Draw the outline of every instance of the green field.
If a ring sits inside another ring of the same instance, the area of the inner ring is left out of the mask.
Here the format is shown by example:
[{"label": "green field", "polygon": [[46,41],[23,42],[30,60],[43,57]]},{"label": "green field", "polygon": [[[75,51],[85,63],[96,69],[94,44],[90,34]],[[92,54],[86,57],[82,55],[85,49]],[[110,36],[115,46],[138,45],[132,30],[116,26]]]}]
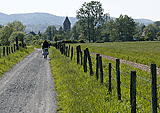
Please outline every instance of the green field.
[{"label": "green field", "polygon": [[160,67],[160,41],[155,41],[151,42],[147,41],[142,41],[144,42],[117,42],[99,43],[93,43],[77,44],[73,44],[70,46],[74,46],[81,45],[82,49],[89,48],[89,51],[109,56],[113,56],[114,57],[131,61],[138,63],[139,63],[151,66],[150,65],[150,63],[156,63],[157,67]]},{"label": "green field", "polygon": [[20,61],[32,52],[34,51],[34,48],[33,47],[25,48],[20,48],[19,51],[17,51],[8,55],[9,56],[5,55],[7,56],[1,56],[3,55],[2,51],[2,47],[0,47],[1,51],[0,49],[1,54],[0,63],[0,77],[2,77],[2,75],[6,72],[10,70],[8,69],[11,69],[14,65]]},{"label": "green field", "polygon": [[[58,97],[57,98],[59,103],[58,104],[59,108],[58,111],[61,112],[81,112],[88,113],[92,112],[97,113],[102,113],[100,112],[109,113],[120,113],[127,112],[125,113],[131,112],[130,101],[130,91],[129,89],[125,87],[125,85],[129,87],[130,87],[130,73],[132,70],[136,70],[137,77],[136,80],[136,89],[137,93],[141,95],[151,101],[151,83],[147,81],[151,81],[150,73],[132,67],[125,64],[120,64],[121,78],[121,88],[122,100],[118,102],[117,96],[116,81],[112,78],[112,91],[111,95],[108,91],[108,63],[111,62],[112,64],[112,77],[117,78],[116,77],[116,73],[115,69],[116,65],[115,61],[111,61],[106,59],[101,59],[103,60],[104,78],[104,83],[102,84],[101,85],[100,80],[96,80],[95,72],[95,68],[96,60],[95,56],[91,57],[92,61],[94,74],[90,77],[89,72],[85,73],[83,72],[83,68],[80,64],[76,65],[76,50],[74,50],[74,56],[72,61],[71,62],[70,58],[66,57],[65,56],[60,54],[59,50],[56,50],[52,48],[50,48],[51,66],[52,72],[55,79],[55,84],[56,92],[58,93]],[[142,112],[148,113],[151,112],[151,103],[146,100],[138,95],[136,95],[137,102],[136,107],[136,111],[141,113]],[[113,46],[114,46],[114,43],[109,43],[101,44],[89,44],[85,43],[87,44],[81,44],[82,48],[88,47],[90,51],[95,50],[95,53],[98,48],[102,51],[96,52],[99,53],[103,51],[104,50],[100,47],[106,46],[104,47],[110,47],[109,44]],[[159,85],[160,81],[160,76],[157,76],[157,82]],[[158,96],[158,105],[160,106],[160,97]],[[158,94],[159,96],[160,93],[159,86],[158,89]],[[124,46],[124,44],[122,43],[118,44]],[[115,43],[117,45],[115,45],[117,48],[118,43]],[[129,45],[128,41],[126,44]],[[143,78],[147,80],[140,79]],[[159,109],[157,107],[158,111],[159,113]],[[133,45],[132,46],[134,49]],[[93,48],[95,47],[96,49]]]}]

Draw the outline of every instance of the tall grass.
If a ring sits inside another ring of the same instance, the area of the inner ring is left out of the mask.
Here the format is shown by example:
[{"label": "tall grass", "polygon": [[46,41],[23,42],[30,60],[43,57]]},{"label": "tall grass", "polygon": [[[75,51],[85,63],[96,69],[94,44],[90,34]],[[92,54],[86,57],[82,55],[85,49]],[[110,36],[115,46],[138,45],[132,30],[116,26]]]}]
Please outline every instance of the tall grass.
[{"label": "tall grass", "polygon": [[[148,42],[142,41],[144,42],[116,42],[98,43],[91,43],[79,44],[81,45],[82,49],[89,48],[90,52],[93,52],[109,56],[113,56],[114,57],[131,61],[138,63],[144,64],[146,65],[150,65],[150,63],[156,63],[157,67],[160,67],[160,41],[155,41],[151,42],[147,41]],[[73,44],[73,46],[75,46],[80,45],[78,44]]]},{"label": "tall grass", "polygon": [[[20,48],[20,50],[5,56],[2,56],[1,55],[0,62],[0,77],[2,77],[2,76],[5,72],[9,71],[9,69],[13,67],[13,66],[24,58],[32,52],[34,51],[34,48],[32,47],[28,47],[30,48]],[[0,54],[2,55],[2,53]]]},{"label": "tall grass", "polygon": [[[112,93],[108,93],[108,75],[105,73],[108,73],[108,66],[103,64],[104,74],[104,82],[102,85],[99,80],[97,82],[95,75],[91,76],[90,77],[89,72],[85,73],[83,72],[83,68],[81,65],[77,65],[76,62],[76,57],[74,54],[73,61],[69,60],[71,59],[62,55],[61,55],[59,51],[52,48],[50,50],[51,63],[51,67],[53,75],[55,79],[55,84],[56,92],[58,93],[58,97],[57,98],[59,103],[58,104],[59,108],[58,111],[61,112],[85,112],[83,113],[90,112],[95,112],[99,113],[103,112],[105,113],[110,112],[108,113],[121,112],[129,112],[131,111],[130,104],[130,90],[127,88],[122,84],[121,85],[122,100],[118,101],[117,97],[116,88],[116,82],[112,77]],[[128,73],[132,70],[136,70],[137,72],[137,76],[143,77],[144,78],[148,80],[151,80],[149,72],[146,72],[139,69],[134,68],[125,64],[120,64],[120,70],[126,73],[121,73],[121,83],[128,85],[126,86],[130,86],[130,75],[126,74]],[[137,88],[137,93],[145,97],[150,100],[151,100],[151,83],[144,81],[137,77],[137,84],[136,82]],[[147,101],[141,97],[137,95],[136,94],[137,102],[137,112],[151,112],[151,103]],[[103,58],[103,63],[107,64],[110,62],[112,63],[112,76],[116,79],[115,70],[114,71],[115,65],[116,65],[114,61],[108,61],[110,60],[104,59]],[[93,67],[94,73],[95,71],[95,66],[94,66],[96,62],[94,57],[92,59]],[[158,96],[158,104],[160,98]],[[158,91],[158,95],[160,93],[159,89]],[[158,78],[158,84],[159,82],[159,75]]]}]

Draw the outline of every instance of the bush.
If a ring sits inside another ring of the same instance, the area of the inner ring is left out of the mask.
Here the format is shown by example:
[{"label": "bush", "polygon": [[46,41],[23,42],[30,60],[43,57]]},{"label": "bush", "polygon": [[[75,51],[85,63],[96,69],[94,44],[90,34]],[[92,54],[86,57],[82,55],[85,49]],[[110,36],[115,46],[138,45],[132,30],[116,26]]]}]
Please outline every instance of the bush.
[{"label": "bush", "polygon": [[96,43],[104,43],[104,41],[103,40],[100,40],[96,41]]},{"label": "bush", "polygon": [[85,41],[83,40],[78,41],[81,43],[85,43]]},{"label": "bush", "polygon": [[59,42],[63,43],[78,43],[78,41],[76,40],[64,40]]}]

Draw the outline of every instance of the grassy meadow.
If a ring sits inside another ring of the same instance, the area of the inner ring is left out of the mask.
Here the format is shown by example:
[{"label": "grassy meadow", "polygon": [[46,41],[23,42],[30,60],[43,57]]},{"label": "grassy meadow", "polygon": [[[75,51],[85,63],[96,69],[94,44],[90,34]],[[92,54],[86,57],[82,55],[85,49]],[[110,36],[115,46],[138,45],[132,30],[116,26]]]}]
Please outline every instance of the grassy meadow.
[{"label": "grassy meadow", "polygon": [[[116,82],[113,78],[116,78],[116,70],[115,72],[116,62],[105,59],[102,59],[103,63],[104,77],[104,83],[102,84],[101,85],[100,80],[96,80],[95,70],[96,60],[95,56],[91,55],[92,62],[94,74],[91,76],[87,70],[87,74],[83,72],[83,68],[84,67],[79,64],[77,66],[76,59],[76,50],[74,50],[74,56],[72,61],[71,62],[70,58],[63,55],[57,50],[53,48],[50,48],[50,54],[51,62],[50,62],[55,84],[56,91],[58,96],[57,97],[59,109],[57,109],[57,111],[70,113],[70,112],[75,113],[79,112],[84,113],[118,113],[126,113],[131,112],[130,101],[130,91],[126,86],[130,87],[130,73],[132,70],[136,70],[137,77],[136,80],[136,92],[149,100],[147,101],[147,100],[143,98],[138,95],[136,95],[137,102],[136,107],[136,111],[140,113],[142,112],[147,113],[151,112],[151,104],[149,101],[151,101],[151,83],[149,81],[151,81],[150,73],[132,67],[125,64],[120,64],[121,78],[121,91],[122,99],[120,102],[117,98],[117,95]],[[108,87],[108,79],[109,81],[108,72],[108,63],[112,62],[112,92],[110,93],[109,94]],[[95,52],[91,50],[96,50],[98,49],[93,49],[94,44],[81,44],[82,48],[88,47],[90,51]],[[160,83],[160,76],[157,76],[157,82]],[[158,104],[160,107],[160,97],[158,96]],[[101,48],[103,44],[97,44]],[[142,80],[141,77],[147,80],[148,81]],[[160,90],[158,90],[158,95],[159,95],[160,94]],[[103,49],[100,49],[102,50],[96,53],[100,53]],[[104,47],[106,43],[105,42]],[[89,48],[91,47],[92,49]],[[159,113],[159,108],[158,111]]]},{"label": "grassy meadow", "polygon": [[156,63],[157,67],[160,67],[160,41],[143,41],[139,42],[116,42],[98,43],[93,43],[75,44],[70,45],[73,46],[81,45],[82,49],[89,48],[89,51],[109,56],[113,56],[114,57],[131,61],[138,63],[139,63],[151,66],[150,65],[150,63]]},{"label": "grassy meadow", "polygon": [[1,56],[0,61],[0,77],[2,77],[2,75],[6,72],[10,70],[8,69],[11,69],[14,65],[20,61],[32,52],[34,51],[34,48],[33,47],[25,48],[20,48],[19,51],[17,51],[8,55],[7,57],[7,55],[3,56],[2,49],[2,47],[0,47]]}]

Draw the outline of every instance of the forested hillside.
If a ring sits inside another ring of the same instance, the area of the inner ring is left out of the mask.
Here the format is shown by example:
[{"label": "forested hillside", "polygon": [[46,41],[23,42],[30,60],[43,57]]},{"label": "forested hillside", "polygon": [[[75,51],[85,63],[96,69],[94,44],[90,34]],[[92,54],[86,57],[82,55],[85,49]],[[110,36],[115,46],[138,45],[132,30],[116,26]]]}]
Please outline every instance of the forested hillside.
[{"label": "forested hillside", "polygon": [[[26,30],[27,32],[32,31],[36,32],[36,33],[40,30],[42,32],[44,32],[47,27],[47,26],[51,25],[55,25],[58,30],[61,25],[62,27],[65,17],[65,16],[63,17],[54,15],[47,13],[34,13],[18,14],[13,14],[9,15],[2,13],[0,13],[0,24],[2,25],[6,25],[9,21],[10,23],[14,21],[14,20],[21,21],[25,26],[26,24]],[[144,23],[144,25],[147,25],[153,23],[153,21],[148,19],[135,19],[135,22]],[[78,20],[74,17],[69,17],[70,23],[71,21],[71,26],[73,26],[77,21]],[[112,18],[115,20],[117,18],[111,17]]]}]

